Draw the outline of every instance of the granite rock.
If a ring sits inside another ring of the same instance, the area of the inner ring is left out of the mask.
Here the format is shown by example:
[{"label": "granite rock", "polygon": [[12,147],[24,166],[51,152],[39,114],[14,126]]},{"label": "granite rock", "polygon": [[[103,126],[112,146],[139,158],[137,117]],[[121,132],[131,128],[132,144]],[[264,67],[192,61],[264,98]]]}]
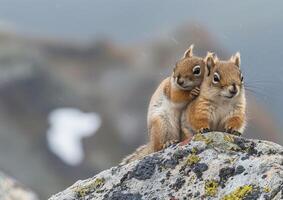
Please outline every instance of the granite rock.
[{"label": "granite rock", "polygon": [[50,200],[96,199],[107,200],[118,200],[167,199],[171,200],[184,199],[220,199],[224,200],[237,199],[249,200],[256,199],[283,199],[283,147],[277,144],[268,141],[249,139],[219,132],[211,132],[203,135],[195,135],[193,139],[190,143],[173,145],[162,151],[150,155],[140,160],[124,165],[117,166],[102,172],[92,178],[85,180],[78,181],[74,185],[59,193],[51,197]]}]

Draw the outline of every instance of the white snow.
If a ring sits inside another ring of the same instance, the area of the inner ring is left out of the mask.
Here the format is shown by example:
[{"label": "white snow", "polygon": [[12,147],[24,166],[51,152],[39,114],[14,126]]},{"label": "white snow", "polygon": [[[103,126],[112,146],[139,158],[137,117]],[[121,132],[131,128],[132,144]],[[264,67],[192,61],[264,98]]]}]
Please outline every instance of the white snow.
[{"label": "white snow", "polygon": [[102,122],[100,116],[96,113],[84,113],[78,109],[72,108],[59,108],[49,113],[49,119],[50,127],[47,133],[47,142],[49,147],[52,152],[56,155],[64,162],[69,165],[75,166],[80,164],[84,158],[84,153],[83,149],[82,138],[91,136],[95,134],[100,127]]}]

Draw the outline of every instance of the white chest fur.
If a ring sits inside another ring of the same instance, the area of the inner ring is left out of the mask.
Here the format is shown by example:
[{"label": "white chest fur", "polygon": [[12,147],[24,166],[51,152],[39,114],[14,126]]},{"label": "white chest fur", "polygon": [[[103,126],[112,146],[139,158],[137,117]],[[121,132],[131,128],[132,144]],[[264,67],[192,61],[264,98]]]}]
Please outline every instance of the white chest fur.
[{"label": "white chest fur", "polygon": [[214,105],[212,106],[210,111],[211,115],[210,125],[212,130],[224,131],[224,124],[226,120],[229,116],[231,116],[234,111],[234,107],[233,104],[224,102],[220,102],[222,103],[217,103],[217,105]]},{"label": "white chest fur", "polygon": [[160,95],[157,101],[157,98],[156,101],[150,105],[148,113],[148,123],[150,126],[152,119],[157,118],[161,119],[165,129],[173,134],[177,134],[179,132],[180,128],[181,113],[185,107],[187,105],[179,103],[177,104],[171,102],[166,96],[162,95]]}]

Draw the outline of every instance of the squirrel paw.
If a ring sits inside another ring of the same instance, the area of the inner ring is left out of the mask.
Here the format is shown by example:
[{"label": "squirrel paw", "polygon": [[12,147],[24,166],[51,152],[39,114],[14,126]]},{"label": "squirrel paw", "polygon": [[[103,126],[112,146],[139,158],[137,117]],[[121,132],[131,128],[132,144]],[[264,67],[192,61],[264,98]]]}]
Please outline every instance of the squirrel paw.
[{"label": "squirrel paw", "polygon": [[202,128],[196,132],[199,133],[201,134],[210,132],[212,131],[208,128]]},{"label": "squirrel paw", "polygon": [[195,87],[190,93],[190,95],[192,98],[196,98],[199,94],[200,92],[200,88],[199,87]]},{"label": "squirrel paw", "polygon": [[241,136],[242,134],[242,133],[238,131],[231,128],[229,128],[224,131],[226,132],[233,135],[237,136]]},{"label": "squirrel paw", "polygon": [[163,145],[163,149],[164,149],[179,142],[178,140],[170,140],[172,141],[168,141]]}]

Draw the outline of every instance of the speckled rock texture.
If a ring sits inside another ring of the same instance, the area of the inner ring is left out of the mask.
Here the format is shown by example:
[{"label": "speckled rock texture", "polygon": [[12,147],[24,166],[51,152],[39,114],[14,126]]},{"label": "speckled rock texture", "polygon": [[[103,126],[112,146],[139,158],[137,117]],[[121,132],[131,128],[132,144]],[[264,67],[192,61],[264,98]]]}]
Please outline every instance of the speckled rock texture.
[{"label": "speckled rock texture", "polygon": [[150,155],[139,161],[133,162],[127,165],[114,167],[108,170],[104,171],[92,178],[78,182],[64,191],[52,196],[51,200],[95,199],[102,200],[160,200],[167,199],[171,200],[210,199],[232,200],[275,199],[283,199],[283,147],[277,144],[270,142],[258,140],[253,140],[218,132],[213,132],[202,135],[197,134],[189,144],[181,144],[173,145],[162,151]]},{"label": "speckled rock texture", "polygon": [[38,200],[38,198],[33,192],[26,188],[22,185],[13,179],[0,172],[0,200]]}]

